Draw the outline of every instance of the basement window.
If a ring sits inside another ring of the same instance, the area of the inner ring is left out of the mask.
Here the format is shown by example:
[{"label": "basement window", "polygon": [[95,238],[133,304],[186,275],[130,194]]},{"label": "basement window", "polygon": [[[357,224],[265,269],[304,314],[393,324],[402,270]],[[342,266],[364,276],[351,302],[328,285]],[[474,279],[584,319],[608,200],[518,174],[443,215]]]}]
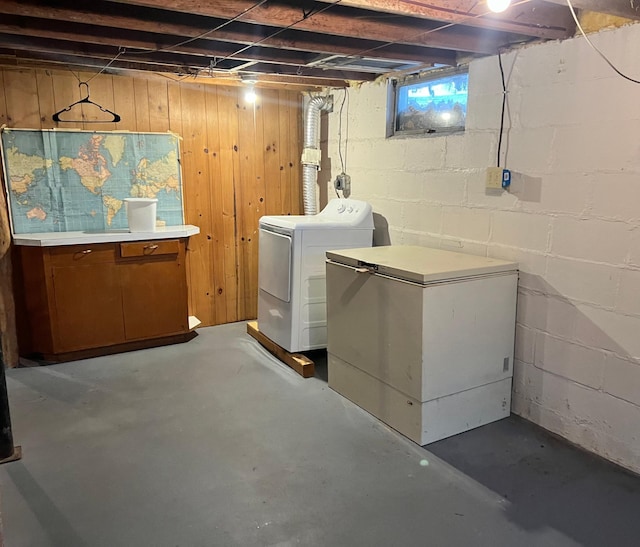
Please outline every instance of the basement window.
[{"label": "basement window", "polygon": [[468,90],[468,66],[451,69],[437,69],[391,81],[390,89],[393,101],[393,117],[390,121],[387,136],[452,133],[465,130]]}]

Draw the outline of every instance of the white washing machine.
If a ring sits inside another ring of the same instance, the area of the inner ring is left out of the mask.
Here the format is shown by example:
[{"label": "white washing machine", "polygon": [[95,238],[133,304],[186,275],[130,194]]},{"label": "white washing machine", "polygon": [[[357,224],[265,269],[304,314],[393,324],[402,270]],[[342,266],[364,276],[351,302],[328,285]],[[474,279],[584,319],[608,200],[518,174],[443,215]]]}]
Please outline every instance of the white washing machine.
[{"label": "white washing machine", "polygon": [[259,276],[258,327],[263,334],[290,352],[297,352],[325,348],[327,343],[326,284],[325,251],[372,246],[373,235],[373,218],[371,205],[365,202],[351,199],[332,199],[319,214],[304,216],[263,216],[259,222]]}]

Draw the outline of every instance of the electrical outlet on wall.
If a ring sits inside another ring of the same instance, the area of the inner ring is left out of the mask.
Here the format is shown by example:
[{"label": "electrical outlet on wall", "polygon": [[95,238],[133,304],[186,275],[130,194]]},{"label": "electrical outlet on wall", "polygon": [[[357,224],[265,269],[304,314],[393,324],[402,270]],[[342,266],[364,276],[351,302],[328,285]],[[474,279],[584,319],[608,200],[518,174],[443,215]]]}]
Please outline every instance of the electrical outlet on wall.
[{"label": "electrical outlet on wall", "polygon": [[502,189],[503,169],[499,167],[489,167],[486,171],[486,189]]},{"label": "electrical outlet on wall", "polygon": [[350,192],[351,177],[345,173],[340,173],[336,178],[334,182],[334,186],[337,191]]}]

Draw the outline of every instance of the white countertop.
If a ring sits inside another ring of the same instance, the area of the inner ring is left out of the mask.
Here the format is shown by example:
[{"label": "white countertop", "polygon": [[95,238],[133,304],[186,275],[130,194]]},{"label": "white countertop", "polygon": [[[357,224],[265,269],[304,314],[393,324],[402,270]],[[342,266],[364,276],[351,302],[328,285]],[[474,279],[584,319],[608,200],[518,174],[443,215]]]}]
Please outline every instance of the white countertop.
[{"label": "white countertop", "polygon": [[188,237],[200,233],[200,229],[196,226],[190,225],[181,225],[177,226],[157,227],[155,232],[130,232],[126,230],[116,230],[89,232],[76,231],[72,232],[59,232],[24,234],[13,235],[13,241],[15,245],[44,247],[45,246],[59,246],[83,244],[108,243],[147,240],[167,239]]}]

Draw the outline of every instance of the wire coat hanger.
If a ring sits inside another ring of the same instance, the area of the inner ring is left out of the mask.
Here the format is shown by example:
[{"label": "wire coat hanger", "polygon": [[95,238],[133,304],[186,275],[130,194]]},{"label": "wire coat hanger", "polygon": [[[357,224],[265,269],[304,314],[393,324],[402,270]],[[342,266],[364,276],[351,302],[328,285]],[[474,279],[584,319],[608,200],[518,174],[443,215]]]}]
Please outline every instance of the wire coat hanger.
[{"label": "wire coat hanger", "polygon": [[[87,82],[79,82],[79,88],[86,86],[86,96],[82,99],[71,104],[67,107],[57,112],[52,115],[52,120],[56,122],[71,123],[116,123],[120,121],[121,117],[115,113],[90,100],[89,95],[89,86]],[[95,106],[105,113],[112,115],[113,119],[109,120],[64,120],[60,119],[60,115],[71,110],[75,106],[79,104],[90,104]]]}]

